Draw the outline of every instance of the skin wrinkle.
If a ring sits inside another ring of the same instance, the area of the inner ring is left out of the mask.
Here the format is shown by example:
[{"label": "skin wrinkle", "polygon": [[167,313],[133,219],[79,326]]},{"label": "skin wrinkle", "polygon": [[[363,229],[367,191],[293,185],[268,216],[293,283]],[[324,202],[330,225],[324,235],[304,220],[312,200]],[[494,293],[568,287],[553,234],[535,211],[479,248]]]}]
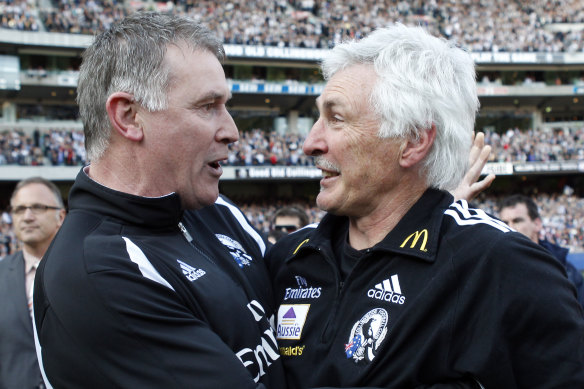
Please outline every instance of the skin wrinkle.
[{"label": "skin wrinkle", "polygon": [[[340,175],[321,181],[321,190],[317,198],[317,205],[330,213],[350,216],[350,243],[354,248],[371,247],[385,236],[421,194],[424,188],[424,180],[415,173],[401,165],[401,159],[411,143],[402,138],[378,138],[379,115],[372,110],[369,97],[377,78],[372,65],[353,65],[335,73],[316,102],[321,114],[304,144],[304,151],[309,155],[320,156],[340,170]],[[397,188],[407,182],[413,189],[406,194],[401,194]],[[371,159],[373,155],[382,155],[386,157]]]}]

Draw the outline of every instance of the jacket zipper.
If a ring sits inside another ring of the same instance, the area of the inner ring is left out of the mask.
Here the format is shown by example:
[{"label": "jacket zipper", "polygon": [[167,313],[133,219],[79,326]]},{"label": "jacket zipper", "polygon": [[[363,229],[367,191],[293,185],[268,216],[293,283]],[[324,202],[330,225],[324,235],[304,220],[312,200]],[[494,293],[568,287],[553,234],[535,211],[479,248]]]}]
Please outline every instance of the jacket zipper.
[{"label": "jacket zipper", "polygon": [[200,248],[194,243],[194,240],[182,222],[178,222],[178,226],[183,235],[189,244],[201,255],[207,260],[214,265],[216,265],[216,264],[211,258],[208,254],[207,254]]}]

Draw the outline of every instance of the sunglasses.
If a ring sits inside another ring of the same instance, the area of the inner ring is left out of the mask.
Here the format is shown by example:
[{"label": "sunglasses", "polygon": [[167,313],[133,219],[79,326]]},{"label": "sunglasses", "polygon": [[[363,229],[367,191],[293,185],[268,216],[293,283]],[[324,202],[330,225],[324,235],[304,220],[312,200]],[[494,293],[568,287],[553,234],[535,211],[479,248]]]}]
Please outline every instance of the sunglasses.
[{"label": "sunglasses", "polygon": [[278,231],[293,232],[297,230],[299,228],[295,225],[276,225],[275,224],[274,229]]}]

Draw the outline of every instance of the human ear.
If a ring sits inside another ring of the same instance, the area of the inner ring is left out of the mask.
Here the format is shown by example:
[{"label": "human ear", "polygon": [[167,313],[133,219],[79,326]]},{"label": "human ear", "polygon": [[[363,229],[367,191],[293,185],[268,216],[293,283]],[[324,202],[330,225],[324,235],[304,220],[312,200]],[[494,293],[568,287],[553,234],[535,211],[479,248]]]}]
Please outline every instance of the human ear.
[{"label": "human ear", "polygon": [[412,139],[405,141],[401,148],[400,166],[407,168],[414,166],[426,157],[432,146],[436,136],[436,127],[433,123],[430,128],[420,131],[418,139]]},{"label": "human ear", "polygon": [[133,141],[141,141],[143,138],[143,131],[136,119],[137,113],[137,104],[134,100],[131,94],[123,92],[115,92],[109,96],[106,102],[106,108],[110,122],[117,133],[123,137]]}]

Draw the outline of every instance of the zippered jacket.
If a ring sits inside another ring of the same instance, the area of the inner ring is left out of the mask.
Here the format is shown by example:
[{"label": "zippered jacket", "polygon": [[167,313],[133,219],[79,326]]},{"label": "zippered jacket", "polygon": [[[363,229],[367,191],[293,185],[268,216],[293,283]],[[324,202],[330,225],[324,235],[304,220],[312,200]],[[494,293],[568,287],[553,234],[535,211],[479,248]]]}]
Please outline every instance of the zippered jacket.
[{"label": "zippered jacket", "polygon": [[544,249],[481,210],[469,208],[465,201],[453,202],[452,195],[430,188],[380,243],[361,252],[361,256],[343,281],[339,267],[338,248],[346,238],[348,218],[327,214],[319,224],[306,227],[285,237],[269,250],[266,258],[274,283],[275,300],[279,307],[277,318],[277,337],[290,388],[327,387],[434,388],[472,387],[481,388],[584,388],[584,318],[573,286],[568,280],[563,266]]},{"label": "zippered jacket", "polygon": [[262,257],[266,244],[235,206],[221,196],[214,205],[200,210],[183,213],[178,195],[173,194],[157,198],[145,198],[114,191],[98,184],[81,171],[70,193],[68,215],[37,271],[34,294],[34,310],[40,365],[49,385],[60,388],[284,388],[282,367],[272,326],[268,318],[274,310],[269,281]]}]

